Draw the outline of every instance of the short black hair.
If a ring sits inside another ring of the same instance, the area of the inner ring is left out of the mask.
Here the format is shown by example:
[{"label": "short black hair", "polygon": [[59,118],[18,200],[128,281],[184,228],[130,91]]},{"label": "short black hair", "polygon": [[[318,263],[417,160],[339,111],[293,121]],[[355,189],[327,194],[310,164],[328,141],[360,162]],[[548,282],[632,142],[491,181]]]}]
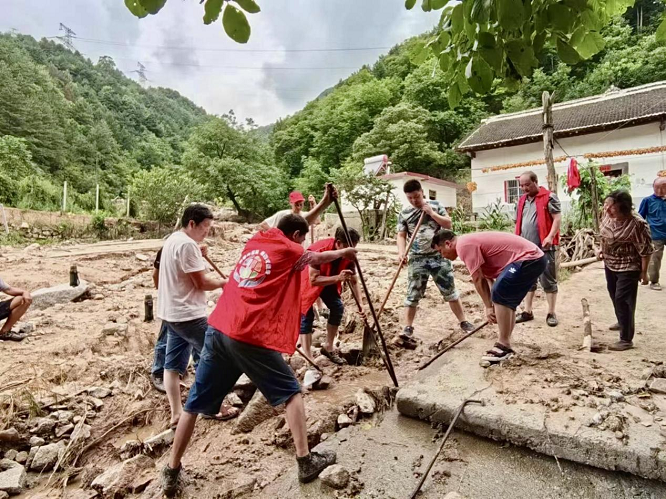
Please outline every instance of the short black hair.
[{"label": "short black hair", "polygon": [[306,220],[302,216],[295,214],[288,214],[281,218],[280,222],[278,223],[277,228],[283,232],[285,236],[290,237],[297,231],[298,231],[303,235],[307,234],[309,230],[309,226]]},{"label": "short black hair", "polygon": [[614,204],[618,206],[618,209],[622,215],[627,216],[631,215],[633,207],[633,201],[631,195],[627,190],[623,189],[612,191],[605,199],[612,199]]},{"label": "short black hair", "polygon": [[437,231],[433,237],[431,245],[433,249],[437,246],[447,241],[453,240],[456,236],[455,232],[449,229],[444,229],[442,228]]},{"label": "short black hair", "polygon": [[204,220],[209,219],[214,219],[213,215],[210,209],[206,206],[202,204],[191,204],[184,210],[181,222],[181,227],[187,227],[190,221],[194,221],[194,224],[197,225],[201,224]]},{"label": "short black hair", "polygon": [[403,189],[404,193],[410,193],[418,191],[423,189],[422,188],[421,183],[417,180],[413,179],[406,182],[405,183]]},{"label": "short black hair", "polygon": [[[347,240],[344,229],[341,227],[337,227],[335,234],[335,240],[343,243],[343,244],[347,245]],[[360,235],[358,231],[353,228],[349,229],[349,234],[352,244],[352,246],[356,246],[360,240]]]}]

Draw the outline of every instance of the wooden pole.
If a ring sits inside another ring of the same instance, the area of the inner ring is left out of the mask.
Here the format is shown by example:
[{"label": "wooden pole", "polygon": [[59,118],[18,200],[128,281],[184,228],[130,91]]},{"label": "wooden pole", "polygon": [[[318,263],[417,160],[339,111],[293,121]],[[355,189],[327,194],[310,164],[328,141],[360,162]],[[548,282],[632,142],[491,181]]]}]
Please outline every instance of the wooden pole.
[{"label": "wooden pole", "polygon": [[97,184],[96,187],[96,204],[95,213],[98,213],[99,209],[99,184]]},{"label": "wooden pole", "polygon": [[542,95],[543,113],[543,133],[544,153],[547,170],[547,175],[548,189],[556,195],[557,195],[557,176],[554,165],[553,152],[553,145],[554,141],[553,134],[553,123],[552,110],[553,96],[548,91],[544,91]]},{"label": "wooden pole", "polygon": [[[369,308],[373,317],[377,333],[380,339],[384,354],[385,355],[381,357],[395,386],[398,387],[398,383],[385,339],[382,333],[378,318],[372,302],[371,296],[363,275],[358,259],[355,259],[354,261],[358,275],[365,293]],[[337,197],[333,197],[333,201],[348,243],[349,247],[352,247],[351,240],[347,226],[338,201]]]},{"label": "wooden pole", "polygon": [[419,371],[427,367],[440,357],[445,353],[457,345],[477,332],[489,324],[489,322],[485,321],[475,329],[465,335],[452,343],[439,352],[434,356],[418,368]]},{"label": "wooden pole", "polygon": [[227,279],[227,278],[217,266],[208,256],[204,256],[204,258],[212,267],[223,279]]},{"label": "wooden pole", "polygon": [[592,351],[592,345],[593,341],[592,336],[592,325],[591,320],[588,300],[584,297],[581,301],[583,312],[583,324],[584,328],[583,349],[587,350],[588,352]]},{"label": "wooden pole", "polygon": [[596,174],[597,168],[595,162],[589,161],[589,170],[591,186],[592,210],[593,220],[595,231],[598,235],[600,229],[599,210],[598,190]]},{"label": "wooden pole", "polygon": [[318,371],[323,373],[322,369],[314,363],[311,359],[306,356],[304,352],[303,352],[297,347],[295,347],[295,351],[300,355],[311,365]]},{"label": "wooden pole", "polygon": [[560,264],[561,269],[562,268],[568,268],[578,266],[586,265],[592,263],[593,263],[599,260],[598,257],[594,256],[596,257],[591,257],[579,260],[571,261]]},{"label": "wooden pole", "polygon": [[67,181],[64,181],[63,188],[63,196],[62,211],[63,213],[66,212],[67,200]]},{"label": "wooden pole", "polygon": [[129,217],[130,215],[130,188],[128,185],[127,199],[127,203],[126,216]]}]

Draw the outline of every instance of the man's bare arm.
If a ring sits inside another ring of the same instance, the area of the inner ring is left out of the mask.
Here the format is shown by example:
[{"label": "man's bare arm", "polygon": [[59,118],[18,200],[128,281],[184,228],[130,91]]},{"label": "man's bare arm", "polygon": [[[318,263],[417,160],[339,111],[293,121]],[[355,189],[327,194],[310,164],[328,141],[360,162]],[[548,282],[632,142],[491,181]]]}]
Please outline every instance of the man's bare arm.
[{"label": "man's bare arm", "polygon": [[155,288],[158,289],[159,281],[159,269],[154,268],[152,273],[152,277]]},{"label": "man's bare arm", "polygon": [[331,262],[340,258],[344,258],[353,262],[356,258],[357,250],[354,248],[346,248],[341,250],[336,250],[321,252],[311,252],[310,258],[308,262],[311,265],[317,266],[322,264]]},{"label": "man's bare arm", "polygon": [[[308,225],[312,225],[316,223],[320,216],[330,205],[333,201],[334,198],[337,199],[337,192],[331,184],[327,184],[325,188],[325,193],[320,202],[304,217],[308,224]],[[328,193],[330,189],[331,193]]]},{"label": "man's bare arm", "polygon": [[209,275],[206,271],[196,271],[188,274],[192,280],[195,287],[199,290],[207,291],[211,291],[219,288],[223,288],[227,284],[228,280],[217,277],[213,277]]}]

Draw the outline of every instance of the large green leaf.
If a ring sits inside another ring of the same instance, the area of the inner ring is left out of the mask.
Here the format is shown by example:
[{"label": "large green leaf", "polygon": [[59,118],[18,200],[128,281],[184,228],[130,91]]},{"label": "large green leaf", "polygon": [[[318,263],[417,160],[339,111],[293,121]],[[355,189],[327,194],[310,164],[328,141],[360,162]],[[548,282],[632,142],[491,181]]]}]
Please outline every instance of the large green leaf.
[{"label": "large green leaf", "polygon": [[604,24],[597,14],[593,10],[587,9],[579,13],[579,17],[582,24],[584,26],[589,30],[595,30],[597,31],[602,28]]},{"label": "large green leaf", "polygon": [[453,34],[457,34],[461,32],[464,28],[464,21],[463,8],[462,4],[457,4],[453,9],[451,13],[451,30]]},{"label": "large green leaf", "polygon": [[450,65],[450,56],[448,53],[442,52],[439,56],[439,65],[441,70],[445,72],[449,69]]},{"label": "large green leaf", "polygon": [[422,0],[422,2],[421,6],[423,11],[425,12],[429,12],[432,10],[431,1],[432,0]]},{"label": "large green leaf", "polygon": [[261,9],[260,8],[258,4],[253,0],[235,0],[236,3],[245,11],[252,14],[257,13],[259,13]]},{"label": "large green leaf", "polygon": [[575,18],[572,11],[564,5],[555,3],[549,6],[548,9],[548,15],[549,23],[551,27],[564,33],[568,33],[572,26]]},{"label": "large green leaf", "polygon": [[485,23],[488,21],[491,8],[487,0],[470,0],[471,6],[469,13],[469,19],[476,23]]},{"label": "large green leaf", "polygon": [[523,40],[512,40],[506,44],[507,53],[509,58],[518,72],[522,76],[530,76],[534,67],[538,66],[538,62],[535,58],[533,48],[525,43]]},{"label": "large green leaf", "polygon": [[662,21],[656,31],[655,36],[656,40],[659,42],[666,43],[666,15],[664,15],[664,17]]},{"label": "large green leaf", "polygon": [[428,58],[429,52],[425,45],[422,43],[418,43],[412,50],[409,55],[409,59],[411,63],[417,66],[421,65]]},{"label": "large green leaf", "polygon": [[411,10],[415,5],[416,4],[416,0],[405,0],[405,7],[407,10]]},{"label": "large green leaf", "polygon": [[213,23],[217,20],[221,11],[223,0],[206,0],[204,8],[204,15],[203,20],[206,25]]},{"label": "large green leaf", "polygon": [[547,36],[547,31],[542,31],[537,33],[536,32],[532,42],[532,46],[535,53],[540,53],[544,46]]},{"label": "large green leaf", "polygon": [[251,28],[244,13],[235,7],[229,4],[227,4],[224,11],[222,21],[224,29],[228,36],[238,43],[247,43],[251,33]]},{"label": "large green leaf", "polygon": [[576,50],[567,43],[558,38],[557,42],[557,46],[558,54],[560,58],[564,63],[572,65],[577,63],[581,60],[580,56]]},{"label": "large green leaf", "polygon": [[150,14],[157,14],[165,5],[167,0],[139,0],[139,1],[146,11]]},{"label": "large green leaf", "polygon": [[142,18],[147,17],[148,13],[144,7],[139,3],[139,0],[125,0],[125,4],[128,9],[131,13],[137,17]]},{"label": "large green leaf", "polygon": [[490,33],[486,32],[480,32],[478,35],[478,51],[481,56],[495,71],[501,71],[504,55],[503,50],[499,47],[497,47],[494,36]]},{"label": "large green leaf", "polygon": [[472,90],[478,94],[485,94],[489,92],[492,86],[493,78],[493,72],[491,68],[485,60],[478,56],[471,59],[466,69],[466,73],[467,81]]},{"label": "large green leaf", "polygon": [[506,30],[514,30],[520,28],[524,21],[525,15],[523,3],[521,0],[497,0],[496,4],[498,21],[502,28]]},{"label": "large green leaf", "polygon": [[450,109],[455,109],[458,105],[462,99],[462,94],[459,87],[457,83],[453,83],[449,88],[448,97],[448,101]]},{"label": "large green leaf", "polygon": [[434,10],[438,10],[444,7],[448,2],[448,0],[431,0],[431,8]]},{"label": "large green leaf", "polygon": [[443,31],[436,37],[426,44],[425,48],[430,48],[437,57],[442,51],[446,49],[450,41],[450,36],[447,32]]},{"label": "large green leaf", "polygon": [[593,56],[605,48],[605,41],[601,34],[597,32],[588,32],[582,40],[574,45],[577,52],[583,59],[587,59]]}]

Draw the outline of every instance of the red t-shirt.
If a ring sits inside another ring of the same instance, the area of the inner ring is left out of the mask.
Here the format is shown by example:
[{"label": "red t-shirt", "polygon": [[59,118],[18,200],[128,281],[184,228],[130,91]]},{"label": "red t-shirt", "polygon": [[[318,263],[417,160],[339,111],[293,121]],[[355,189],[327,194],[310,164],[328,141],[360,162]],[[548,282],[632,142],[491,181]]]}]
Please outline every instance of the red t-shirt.
[{"label": "red t-shirt", "polygon": [[307,263],[302,246],[290,240],[277,227],[255,234],[247,243],[215,309],[210,315],[208,323],[224,334],[236,340],[284,353],[293,354],[298,338],[300,322],[300,304],[301,270]]},{"label": "red t-shirt", "polygon": [[[310,283],[309,268],[305,268],[301,273],[301,288],[302,292],[301,305],[300,309],[302,314],[306,314],[311,307],[319,297],[324,288],[323,286],[314,286]],[[334,275],[338,275],[344,270],[350,269],[354,263],[346,259],[341,259],[335,271],[333,262],[320,265],[319,268],[321,276],[329,277]],[[328,238],[317,241],[308,247],[308,251],[315,252],[322,252],[335,250],[335,238]],[[342,290],[342,283],[337,283],[336,286],[339,294]]]},{"label": "red t-shirt", "polygon": [[535,260],[545,255],[535,244],[519,236],[504,232],[480,232],[466,235],[459,236],[456,248],[458,256],[465,264],[471,275],[480,269],[485,278],[495,279],[507,265],[517,261]]}]

